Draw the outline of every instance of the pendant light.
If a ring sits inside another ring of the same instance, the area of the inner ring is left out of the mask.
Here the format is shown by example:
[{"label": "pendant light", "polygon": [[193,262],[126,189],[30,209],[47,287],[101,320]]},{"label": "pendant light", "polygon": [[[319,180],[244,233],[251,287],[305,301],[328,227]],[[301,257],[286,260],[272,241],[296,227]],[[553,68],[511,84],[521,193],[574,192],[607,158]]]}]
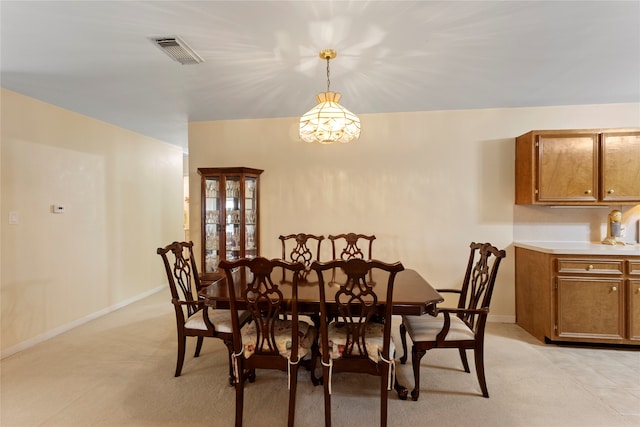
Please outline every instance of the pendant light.
[{"label": "pendant light", "polygon": [[339,101],[341,97],[340,93],[330,91],[330,60],[337,56],[337,51],[330,49],[326,49],[319,52],[319,57],[326,60],[327,64],[327,91],[316,95],[317,105],[301,117],[300,122],[299,134],[301,139],[306,142],[315,142],[323,144],[331,144],[335,142],[348,143],[358,138],[360,134],[360,122],[357,116],[339,104]]}]

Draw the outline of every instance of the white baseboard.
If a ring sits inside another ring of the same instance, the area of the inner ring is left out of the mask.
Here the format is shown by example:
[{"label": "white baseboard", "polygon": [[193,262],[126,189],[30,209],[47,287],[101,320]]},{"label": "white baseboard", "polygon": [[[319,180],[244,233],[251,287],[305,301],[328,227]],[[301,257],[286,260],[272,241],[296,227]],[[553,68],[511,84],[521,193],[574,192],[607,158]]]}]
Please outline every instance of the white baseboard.
[{"label": "white baseboard", "polygon": [[166,289],[166,284],[157,287],[138,295],[120,302],[111,306],[90,314],[86,316],[53,329],[45,333],[29,339],[2,351],[0,360],[45,341],[60,334],[70,330],[90,321],[110,313],[116,310],[152,295],[162,290]]}]

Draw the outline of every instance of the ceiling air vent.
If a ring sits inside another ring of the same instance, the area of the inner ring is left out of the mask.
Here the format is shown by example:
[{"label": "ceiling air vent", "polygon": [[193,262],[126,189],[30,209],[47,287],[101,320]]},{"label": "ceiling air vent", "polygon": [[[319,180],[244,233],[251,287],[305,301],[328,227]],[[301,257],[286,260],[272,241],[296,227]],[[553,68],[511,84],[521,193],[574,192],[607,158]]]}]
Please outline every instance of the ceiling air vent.
[{"label": "ceiling air vent", "polygon": [[192,64],[197,64],[203,62],[203,59],[184,42],[184,41],[177,37],[162,37],[158,38],[153,38],[152,41],[171,58],[183,65]]}]

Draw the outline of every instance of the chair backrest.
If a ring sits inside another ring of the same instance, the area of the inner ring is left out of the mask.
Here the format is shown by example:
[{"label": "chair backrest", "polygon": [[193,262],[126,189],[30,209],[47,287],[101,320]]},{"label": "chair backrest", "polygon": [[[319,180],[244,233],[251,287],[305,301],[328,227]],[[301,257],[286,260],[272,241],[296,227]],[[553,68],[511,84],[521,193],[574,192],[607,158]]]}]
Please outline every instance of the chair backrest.
[{"label": "chair backrest", "polygon": [[[366,324],[374,319],[384,321],[384,333],[382,354],[389,355],[393,293],[394,283],[396,274],[404,269],[403,265],[399,262],[390,264],[375,260],[365,260],[354,258],[347,260],[334,260],[326,263],[314,262],[311,268],[318,273],[320,301],[321,336],[327,337],[327,324],[329,316],[337,313],[329,313],[323,272],[330,269],[342,269],[347,277],[338,283],[332,280],[332,286],[338,285],[334,296],[338,315],[336,320],[344,325],[346,336],[346,344],[341,357],[368,357],[366,346]],[[376,287],[366,278],[371,277],[373,269],[379,269],[387,272],[386,303],[383,308],[384,316],[381,320]],[[328,348],[323,347],[328,344],[323,339],[322,346],[323,357],[328,354]]]},{"label": "chair backrest", "polygon": [[[298,342],[298,302],[297,295],[298,273],[306,268],[303,263],[292,263],[278,259],[269,260],[263,257],[245,258],[233,261],[222,260],[219,267],[225,271],[231,312],[234,347],[234,352],[239,353],[247,343],[242,343],[240,331],[240,324],[238,319],[239,301],[235,292],[240,289],[240,297],[249,312],[256,327],[255,355],[275,355],[279,354],[274,335],[276,322],[290,315],[292,322],[291,351],[291,360],[297,360]],[[291,300],[285,300],[278,281],[271,278],[279,269],[291,271],[291,280],[287,281],[285,286],[291,286]]]},{"label": "chair backrest", "polygon": [[[180,301],[186,301],[191,302],[195,301],[193,291],[198,292],[201,287],[195,259],[193,255],[193,242],[178,242],[176,241],[163,248],[158,248],[156,253],[162,256],[170,288],[172,299]],[[187,307],[188,317],[197,312],[197,306],[190,303]],[[175,309],[178,310],[178,305]]]},{"label": "chair backrest", "polygon": [[[321,235],[320,236],[309,234],[300,233],[298,234],[291,234],[286,236],[280,235],[279,238],[282,244],[282,259],[291,262],[302,262],[308,268],[314,260],[320,260],[320,252],[321,244],[325,237]],[[315,247],[309,247],[312,243]],[[287,243],[291,241],[291,245]]]},{"label": "chair backrest", "polygon": [[[480,309],[484,309],[488,310],[490,303],[499,266],[502,259],[506,256],[506,252],[495,247],[489,243],[478,243],[472,242],[470,245],[470,253],[466,272],[462,286],[457,308],[464,308],[473,310]],[[473,328],[477,313],[472,312],[458,315],[471,328]]]},{"label": "chair backrest", "polygon": [[[333,259],[340,259],[347,260],[356,258],[370,260],[372,259],[372,248],[373,242],[376,238],[375,235],[368,235],[352,233],[346,233],[348,234],[329,235],[327,239],[331,240],[332,248],[332,253]],[[368,241],[367,251],[366,255],[358,245],[358,240],[364,240]],[[337,250],[337,245],[341,239],[344,239],[344,246],[339,250]]]}]

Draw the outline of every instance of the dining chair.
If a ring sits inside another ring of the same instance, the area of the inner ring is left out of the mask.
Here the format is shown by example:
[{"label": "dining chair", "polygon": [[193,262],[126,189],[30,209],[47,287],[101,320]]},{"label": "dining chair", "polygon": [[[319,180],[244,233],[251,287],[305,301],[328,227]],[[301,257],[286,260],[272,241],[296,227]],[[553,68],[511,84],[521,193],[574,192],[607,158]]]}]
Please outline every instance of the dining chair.
[{"label": "dining chair", "polygon": [[[374,235],[368,235],[352,233],[345,233],[347,234],[329,235],[328,237],[332,245],[332,255],[333,259],[341,259],[345,260],[355,258],[371,260],[372,258],[372,250],[373,242],[377,237]],[[359,240],[368,241],[366,255],[358,245]],[[344,239],[344,246],[337,250],[337,245]]]},{"label": "dining chair", "polygon": [[[187,337],[197,337],[196,347],[194,357],[199,357],[205,336],[221,339],[227,347],[229,363],[229,382],[233,385],[233,374],[231,361],[232,349],[232,326],[230,311],[213,309],[204,305],[203,301],[193,297],[195,291],[199,291],[201,287],[196,261],[193,255],[193,242],[175,242],[157,250],[157,254],[162,257],[171,293],[171,301],[175,309],[178,344],[178,353],[175,373],[175,377],[180,376],[183,367]],[[244,325],[249,319],[249,313],[239,312],[238,323]]]},{"label": "dining chair", "polygon": [[411,393],[412,399],[417,402],[419,396],[420,382],[420,362],[426,351],[435,348],[458,348],[465,372],[470,373],[466,352],[467,348],[473,350],[478,380],[484,397],[489,398],[485,377],[484,362],[484,333],[492,294],[499,266],[502,259],[506,257],[506,252],[495,247],[489,243],[479,243],[471,242],[470,253],[461,289],[436,289],[440,293],[451,293],[459,295],[457,308],[437,308],[437,316],[402,316],[402,322],[400,326],[400,334],[404,353],[400,360],[403,365],[407,361],[407,349],[406,334],[408,333],[412,341],[412,364],[414,376],[414,388]]},{"label": "dining chair", "polygon": [[[232,361],[234,370],[236,397],[235,426],[242,426],[243,414],[245,378],[254,383],[256,376],[256,369],[272,369],[288,372],[289,401],[288,426],[294,426],[298,364],[306,356],[311,355],[312,370],[318,355],[316,339],[317,328],[298,319],[298,273],[305,269],[304,263],[298,262],[292,263],[278,259],[270,260],[262,257],[244,258],[234,261],[220,261],[220,268],[225,272],[232,318],[233,343]],[[291,299],[285,299],[277,281],[271,278],[280,269],[288,271],[292,278],[285,286],[291,286]],[[243,327],[234,314],[239,312],[239,303],[244,303],[251,317],[251,322]],[[235,295],[239,286],[241,295]],[[245,275],[241,279],[238,275]]]},{"label": "dining chair", "polygon": [[[334,260],[324,263],[315,261],[310,268],[318,274],[320,302],[320,352],[323,374],[325,413],[325,426],[331,426],[331,404],[332,384],[334,375],[341,372],[364,373],[380,376],[380,426],[387,426],[387,408],[388,392],[395,383],[395,367],[394,363],[395,349],[391,335],[392,306],[394,281],[397,273],[405,269],[400,262],[390,264],[375,260],[364,260],[355,258],[348,260]],[[386,303],[380,308],[376,288],[381,289],[379,285],[373,286],[367,278],[375,268],[387,273]],[[333,269],[341,269],[347,277],[338,283],[332,282],[336,292],[331,291],[331,295],[326,295],[324,274]],[[336,309],[330,312],[327,300],[335,301]],[[373,322],[377,318],[382,319],[382,323]]]},{"label": "dining chair", "polygon": [[[286,236],[280,235],[279,238],[282,244],[282,259],[292,262],[301,262],[308,268],[314,260],[320,260],[320,255],[321,243],[326,238],[322,235],[318,235],[299,233],[297,234],[291,234]],[[316,246],[310,247],[311,243]]]}]

